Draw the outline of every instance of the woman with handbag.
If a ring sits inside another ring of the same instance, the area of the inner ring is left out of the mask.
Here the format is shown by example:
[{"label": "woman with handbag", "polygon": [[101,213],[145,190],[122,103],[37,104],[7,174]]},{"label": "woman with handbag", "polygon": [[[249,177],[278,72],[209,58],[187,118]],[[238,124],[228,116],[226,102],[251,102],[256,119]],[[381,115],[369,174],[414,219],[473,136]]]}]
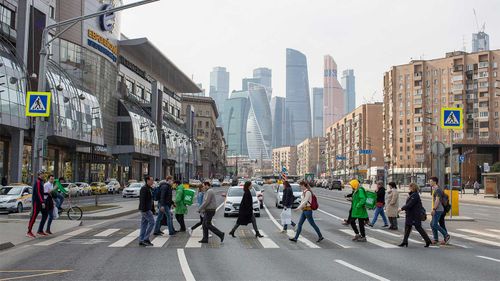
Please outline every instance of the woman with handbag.
[{"label": "woman with handbag", "polygon": [[396,184],[395,182],[391,182],[388,184],[389,188],[387,195],[388,195],[386,209],[386,213],[388,217],[390,225],[389,230],[398,230],[398,225],[397,221],[399,204],[399,195]]},{"label": "woman with handbag", "polygon": [[426,220],[426,212],[422,205],[421,199],[419,195],[419,189],[418,185],[414,183],[410,183],[409,187],[410,191],[405,205],[399,209],[399,212],[406,211],[405,229],[404,236],[403,240],[399,247],[408,247],[408,239],[410,234],[412,230],[412,226],[415,226],[416,229],[420,234],[426,243],[425,247],[429,247],[431,241],[428,235],[422,227],[421,222]]}]

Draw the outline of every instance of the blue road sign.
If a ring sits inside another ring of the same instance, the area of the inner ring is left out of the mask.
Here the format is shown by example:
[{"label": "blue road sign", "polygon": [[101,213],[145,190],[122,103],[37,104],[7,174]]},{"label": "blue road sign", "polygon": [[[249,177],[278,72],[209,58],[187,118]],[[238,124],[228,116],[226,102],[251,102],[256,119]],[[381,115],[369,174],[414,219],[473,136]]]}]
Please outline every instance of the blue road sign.
[{"label": "blue road sign", "polygon": [[336,155],[336,160],[346,160],[346,158],[347,157],[338,155],[337,157]]},{"label": "blue road sign", "polygon": [[459,158],[459,162],[462,163],[465,161],[465,155],[460,155]]},{"label": "blue road sign", "polygon": [[361,150],[360,149],[359,154],[373,154],[373,151],[368,149],[369,150]]},{"label": "blue road sign", "polygon": [[51,94],[51,92],[27,92],[26,102],[25,115],[31,117],[46,117],[50,116]]},{"label": "blue road sign", "polygon": [[441,111],[441,127],[444,129],[462,129],[463,127],[463,109],[461,108],[442,108]]}]

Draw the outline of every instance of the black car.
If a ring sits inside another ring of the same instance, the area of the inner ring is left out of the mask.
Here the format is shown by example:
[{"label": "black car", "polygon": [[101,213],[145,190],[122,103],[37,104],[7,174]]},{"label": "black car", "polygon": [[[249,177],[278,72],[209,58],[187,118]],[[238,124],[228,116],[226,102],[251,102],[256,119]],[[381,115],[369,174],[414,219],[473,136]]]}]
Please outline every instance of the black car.
[{"label": "black car", "polygon": [[343,186],[342,187],[342,182],[339,180],[334,180],[330,183],[329,188],[331,190],[335,189],[339,190],[342,190]]}]

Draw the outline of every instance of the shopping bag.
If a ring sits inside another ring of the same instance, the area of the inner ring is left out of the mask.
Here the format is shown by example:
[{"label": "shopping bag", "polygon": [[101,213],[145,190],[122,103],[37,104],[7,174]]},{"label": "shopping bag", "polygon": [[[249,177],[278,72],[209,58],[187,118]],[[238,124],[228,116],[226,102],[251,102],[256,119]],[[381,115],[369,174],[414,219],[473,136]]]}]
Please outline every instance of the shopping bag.
[{"label": "shopping bag", "polygon": [[289,208],[284,208],[281,213],[281,223],[282,225],[286,225],[291,224],[291,209]]},{"label": "shopping bag", "polygon": [[366,191],[366,201],[365,205],[367,209],[374,209],[376,205],[377,194],[374,192],[370,191]]},{"label": "shopping bag", "polygon": [[185,205],[190,206],[193,204],[194,199],[195,195],[195,191],[191,189],[184,189],[184,196],[183,200]]},{"label": "shopping bag", "polygon": [[53,212],[53,219],[57,219],[59,218],[59,214],[58,209],[55,205],[52,212]]}]

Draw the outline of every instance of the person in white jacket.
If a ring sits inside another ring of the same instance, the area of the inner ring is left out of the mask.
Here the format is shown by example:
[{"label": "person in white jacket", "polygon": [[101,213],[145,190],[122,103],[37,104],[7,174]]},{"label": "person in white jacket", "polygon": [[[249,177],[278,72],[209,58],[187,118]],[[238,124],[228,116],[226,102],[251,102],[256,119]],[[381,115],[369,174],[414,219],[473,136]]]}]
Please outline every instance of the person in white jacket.
[{"label": "person in white jacket", "polygon": [[302,229],[302,226],[306,219],[307,219],[316,232],[318,236],[317,243],[321,242],[324,238],[321,233],[313,218],[313,211],[311,207],[312,197],[312,192],[310,186],[305,181],[301,181],[300,186],[303,192],[301,198],[301,204],[294,211],[302,210],[302,212],[297,228],[296,234],[294,238],[288,239],[293,242],[297,242]]}]

